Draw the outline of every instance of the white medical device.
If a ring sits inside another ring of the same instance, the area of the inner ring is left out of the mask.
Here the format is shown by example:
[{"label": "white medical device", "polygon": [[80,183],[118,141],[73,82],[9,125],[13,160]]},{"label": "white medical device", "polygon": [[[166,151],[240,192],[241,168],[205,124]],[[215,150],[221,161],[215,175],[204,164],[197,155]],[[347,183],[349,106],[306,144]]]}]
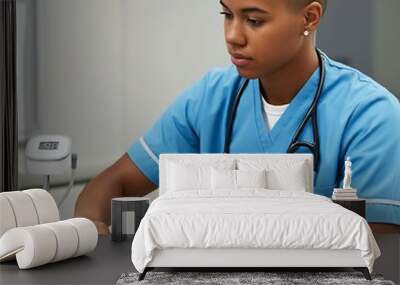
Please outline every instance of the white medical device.
[{"label": "white medical device", "polygon": [[68,137],[60,135],[39,135],[29,139],[25,151],[27,171],[32,174],[44,176],[43,188],[49,191],[50,189],[50,175],[61,175],[67,172],[71,169],[71,177],[69,187],[63,197],[58,204],[60,206],[72,189],[74,177],[74,169],[76,168],[77,156],[76,154],[71,153],[71,139]]}]

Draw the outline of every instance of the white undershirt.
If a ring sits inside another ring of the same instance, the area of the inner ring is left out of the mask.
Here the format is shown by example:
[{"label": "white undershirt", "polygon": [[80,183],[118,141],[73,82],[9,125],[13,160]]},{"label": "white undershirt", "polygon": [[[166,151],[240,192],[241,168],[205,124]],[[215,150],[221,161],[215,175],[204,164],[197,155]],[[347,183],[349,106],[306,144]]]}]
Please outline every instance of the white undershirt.
[{"label": "white undershirt", "polygon": [[273,130],[272,129],[276,123],[285,111],[289,105],[290,104],[282,105],[272,105],[267,102],[266,101],[262,95],[263,107],[263,111],[264,119],[269,130]]}]

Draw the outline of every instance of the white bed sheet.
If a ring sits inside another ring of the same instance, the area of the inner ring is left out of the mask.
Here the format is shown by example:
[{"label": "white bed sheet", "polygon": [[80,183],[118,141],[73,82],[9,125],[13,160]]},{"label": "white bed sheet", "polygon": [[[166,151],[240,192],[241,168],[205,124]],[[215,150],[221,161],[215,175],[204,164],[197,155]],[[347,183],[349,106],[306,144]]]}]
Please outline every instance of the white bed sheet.
[{"label": "white bed sheet", "polygon": [[356,249],[360,251],[366,265],[371,273],[376,258],[380,256],[380,251],[366,220],[360,216],[334,203],[326,197],[306,192],[292,191],[283,191],[260,189],[243,189],[239,191],[221,191],[217,193],[194,191],[172,192],[162,195],[153,201],[146,214],[139,226],[132,244],[132,263],[139,272],[143,272],[147,264],[152,260],[155,249],[178,248],[243,248],[304,249]]}]

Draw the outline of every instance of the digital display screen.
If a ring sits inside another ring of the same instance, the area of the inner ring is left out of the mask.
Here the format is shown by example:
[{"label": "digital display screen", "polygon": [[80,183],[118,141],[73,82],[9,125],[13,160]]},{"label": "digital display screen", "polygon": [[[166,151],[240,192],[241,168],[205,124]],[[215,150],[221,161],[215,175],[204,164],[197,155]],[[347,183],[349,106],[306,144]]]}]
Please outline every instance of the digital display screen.
[{"label": "digital display screen", "polygon": [[40,142],[39,146],[39,150],[56,150],[58,147],[59,142],[55,142],[50,141],[46,142]]}]

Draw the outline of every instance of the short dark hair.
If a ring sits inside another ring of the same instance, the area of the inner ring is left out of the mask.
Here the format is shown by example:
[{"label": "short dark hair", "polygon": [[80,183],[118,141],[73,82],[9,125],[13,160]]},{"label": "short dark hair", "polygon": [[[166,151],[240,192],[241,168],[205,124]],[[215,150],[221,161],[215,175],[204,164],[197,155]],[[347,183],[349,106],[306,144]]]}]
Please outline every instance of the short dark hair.
[{"label": "short dark hair", "polygon": [[297,6],[299,6],[303,7],[313,2],[319,2],[323,7],[324,14],[327,8],[328,0],[291,0],[293,3],[293,1],[295,2]]}]

